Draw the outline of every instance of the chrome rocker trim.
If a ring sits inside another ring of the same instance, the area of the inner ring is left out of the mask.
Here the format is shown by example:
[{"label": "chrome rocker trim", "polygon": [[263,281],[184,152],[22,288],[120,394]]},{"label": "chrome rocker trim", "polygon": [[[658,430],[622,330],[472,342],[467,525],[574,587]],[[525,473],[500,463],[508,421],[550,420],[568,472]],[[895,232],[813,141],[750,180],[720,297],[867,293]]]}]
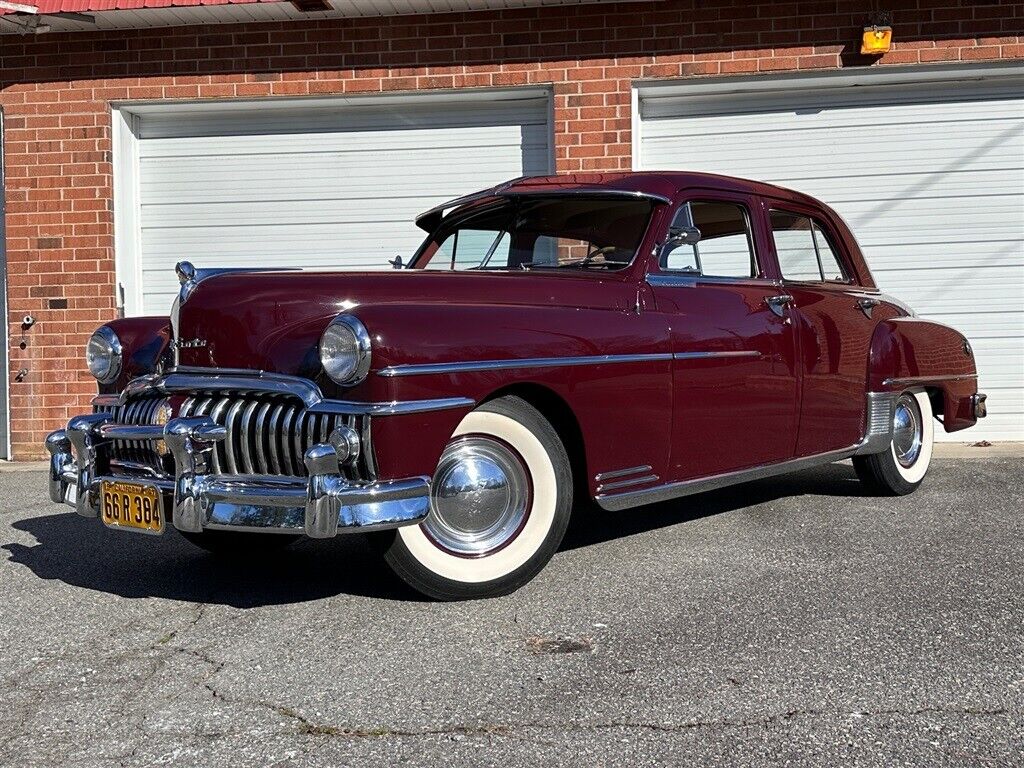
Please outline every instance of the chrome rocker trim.
[{"label": "chrome rocker trim", "polygon": [[53,431],[45,440],[50,456],[49,491],[51,500],[73,506],[81,517],[99,517],[99,489],[102,479],[132,480],[123,476],[109,477],[97,473],[97,447],[111,439],[164,440],[174,455],[175,478],[137,478],[140,483],[158,487],[171,501],[173,526],[182,531],[200,532],[206,529],[302,534],[315,538],[328,538],[342,532],[390,529],[422,522],[430,512],[429,477],[416,477],[360,484],[346,480],[340,468],[351,457],[344,435],[332,434],[329,442],[313,445],[304,455],[310,478],[255,475],[216,475],[208,473],[214,443],[226,439],[226,429],[206,416],[171,419],[164,427],[112,425],[109,414],[98,413],[72,418],[66,430]]},{"label": "chrome rocker trim", "polygon": [[[610,511],[619,511],[633,507],[665,501],[721,488],[732,485],[771,477],[827,464],[857,455],[880,453],[888,449],[892,441],[893,411],[899,393],[873,392],[866,395],[866,420],[864,436],[860,442],[850,447],[817,455],[729,472],[707,477],[669,483],[654,487],[608,494],[599,492],[604,488],[611,489],[616,484],[609,484],[600,488],[595,500],[601,508]],[[640,480],[656,480],[657,476]]]},{"label": "chrome rocker trim", "polygon": [[198,368],[178,366],[161,375],[142,376],[131,381],[119,395],[99,395],[92,401],[96,405],[124,405],[128,400],[145,393],[157,392],[163,394],[209,392],[247,392],[289,395],[299,398],[310,412],[349,415],[390,416],[475,406],[475,401],[466,397],[457,397],[403,401],[366,402],[326,399],[317,385],[311,380],[296,376],[243,369]]}]

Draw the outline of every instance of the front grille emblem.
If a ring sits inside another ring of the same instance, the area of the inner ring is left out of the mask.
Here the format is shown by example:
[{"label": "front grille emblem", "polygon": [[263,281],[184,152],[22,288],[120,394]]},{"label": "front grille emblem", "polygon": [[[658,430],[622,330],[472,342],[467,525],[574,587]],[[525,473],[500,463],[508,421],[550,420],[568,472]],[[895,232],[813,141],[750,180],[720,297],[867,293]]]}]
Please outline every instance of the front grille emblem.
[{"label": "front grille emblem", "polygon": [[207,346],[207,340],[200,338],[194,338],[192,339],[184,339],[172,341],[172,346],[179,349],[202,348]]}]

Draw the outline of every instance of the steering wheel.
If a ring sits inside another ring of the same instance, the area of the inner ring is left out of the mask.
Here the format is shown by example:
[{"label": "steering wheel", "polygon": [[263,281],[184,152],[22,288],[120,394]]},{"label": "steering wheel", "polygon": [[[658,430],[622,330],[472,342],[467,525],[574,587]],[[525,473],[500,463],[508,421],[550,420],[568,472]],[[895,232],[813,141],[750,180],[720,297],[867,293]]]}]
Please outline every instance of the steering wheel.
[{"label": "steering wheel", "polygon": [[582,263],[588,263],[600,256],[604,257],[618,250],[616,246],[606,246],[604,247],[596,248],[586,255]]}]

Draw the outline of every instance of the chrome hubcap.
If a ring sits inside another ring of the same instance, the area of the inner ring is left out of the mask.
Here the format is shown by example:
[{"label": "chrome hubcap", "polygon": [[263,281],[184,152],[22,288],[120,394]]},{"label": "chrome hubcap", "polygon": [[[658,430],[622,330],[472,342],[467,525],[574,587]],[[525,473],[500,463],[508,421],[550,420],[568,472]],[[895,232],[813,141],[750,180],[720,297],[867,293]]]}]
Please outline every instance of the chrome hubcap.
[{"label": "chrome hubcap", "polygon": [[432,513],[423,524],[424,531],[437,546],[459,556],[476,557],[488,554],[506,545],[518,535],[528,516],[531,493],[529,476],[522,458],[504,442],[486,436],[467,436],[455,440],[448,445],[442,455],[432,483],[431,494]]},{"label": "chrome hubcap", "polygon": [[912,467],[920,455],[923,439],[923,428],[920,410],[915,397],[904,393],[897,401],[894,412],[894,422],[893,445],[896,458],[900,465],[906,468]]}]

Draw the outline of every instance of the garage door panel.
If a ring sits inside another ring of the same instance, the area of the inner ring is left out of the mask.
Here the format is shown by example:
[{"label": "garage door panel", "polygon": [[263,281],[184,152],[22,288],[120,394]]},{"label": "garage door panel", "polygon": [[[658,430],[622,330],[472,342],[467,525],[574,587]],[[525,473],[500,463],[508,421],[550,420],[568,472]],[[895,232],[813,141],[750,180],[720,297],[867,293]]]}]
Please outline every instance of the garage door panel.
[{"label": "garage door panel", "polygon": [[974,342],[983,389],[999,388],[998,407],[969,437],[1024,438],[1024,90],[1020,81],[988,81],[846,88],[814,88],[811,79],[798,89],[688,97],[682,94],[641,96],[638,167],[649,169],[686,169],[761,179],[809,193],[832,205],[853,228],[880,288],[912,305],[919,314],[958,327]]},{"label": "garage door panel", "polygon": [[438,203],[521,175],[551,172],[549,98],[534,91],[528,96],[506,92],[441,101],[432,97],[383,97],[371,100],[336,99],[315,104],[274,101],[229,106],[193,105],[139,107],[134,130],[138,157],[137,264],[142,313],[166,312],[177,288],[172,264],[186,258],[200,267],[270,265],[284,267],[382,269],[397,253],[408,257],[425,236],[414,224],[416,214]]},{"label": "garage door panel", "polygon": [[[416,167],[416,177],[403,182],[399,191],[409,188],[429,189],[445,177],[454,180],[464,178],[466,165],[470,163],[478,174],[507,172],[510,167],[521,169],[524,149],[539,157],[544,156],[543,147],[525,148],[510,142],[502,147],[437,149],[427,152],[400,150],[367,153],[358,155],[274,156],[222,158],[216,162],[187,160],[174,164],[153,164],[142,161],[142,196],[159,197],[160,202],[184,202],[229,196],[238,193],[266,195],[271,184],[275,193],[283,195],[301,194],[305,197],[319,185],[344,189],[347,194],[355,181],[364,188],[374,183],[373,170],[382,170],[378,155],[387,154],[389,163],[401,168]],[[337,184],[339,173],[355,176],[343,187]],[[259,189],[246,189],[245,184],[260,183]],[[381,192],[381,180],[378,176],[375,185],[376,191]],[[395,181],[400,175],[392,172]]]},{"label": "garage door panel", "polygon": [[437,128],[392,128],[388,130],[340,130],[334,133],[321,134],[304,132],[279,135],[258,135],[161,139],[151,139],[144,142],[144,157],[153,160],[177,160],[191,158],[235,157],[241,155],[295,155],[312,157],[334,154],[350,154],[397,149],[429,151],[446,147],[474,146],[481,147],[510,143],[541,146],[548,145],[549,130],[546,121],[533,124],[492,125],[469,127],[445,127],[443,133]]}]

